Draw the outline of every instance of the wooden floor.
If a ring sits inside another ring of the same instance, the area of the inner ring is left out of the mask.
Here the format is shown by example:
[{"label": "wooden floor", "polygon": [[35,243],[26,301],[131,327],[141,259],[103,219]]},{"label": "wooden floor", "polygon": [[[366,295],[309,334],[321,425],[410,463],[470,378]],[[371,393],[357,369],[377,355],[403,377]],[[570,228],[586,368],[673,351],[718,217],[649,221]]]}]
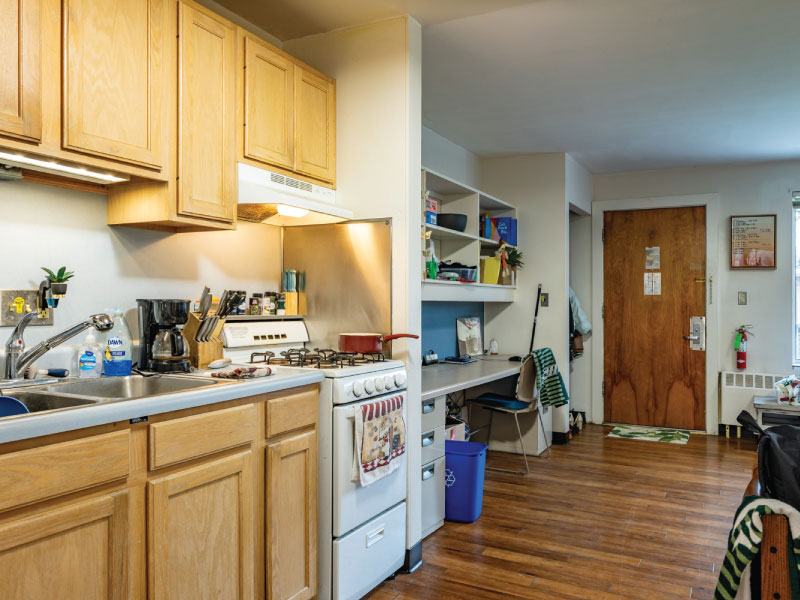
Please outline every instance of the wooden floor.
[{"label": "wooden floor", "polygon": [[[694,434],[687,445],[605,438],[610,428],[590,425],[567,445],[554,447],[551,460],[533,459],[531,474],[523,477],[487,471],[483,513],[475,524],[449,523],[423,541],[423,565],[415,572],[386,582],[369,595],[370,600],[435,599],[463,600],[516,598],[533,599],[631,599],[712,598],[730,524],[755,464],[754,442]],[[521,456],[490,453],[489,464],[512,468],[520,465]]]}]

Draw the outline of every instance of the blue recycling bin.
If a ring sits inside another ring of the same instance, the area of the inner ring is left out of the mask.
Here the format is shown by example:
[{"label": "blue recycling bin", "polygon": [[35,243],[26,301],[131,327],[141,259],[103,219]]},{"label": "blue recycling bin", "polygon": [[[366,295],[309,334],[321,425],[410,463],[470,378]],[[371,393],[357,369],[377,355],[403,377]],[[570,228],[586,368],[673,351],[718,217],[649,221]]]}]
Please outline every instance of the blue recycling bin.
[{"label": "blue recycling bin", "polygon": [[445,440],[446,470],[445,519],[452,521],[470,523],[478,519],[482,510],[486,454],[488,446],[482,443],[449,440]]}]

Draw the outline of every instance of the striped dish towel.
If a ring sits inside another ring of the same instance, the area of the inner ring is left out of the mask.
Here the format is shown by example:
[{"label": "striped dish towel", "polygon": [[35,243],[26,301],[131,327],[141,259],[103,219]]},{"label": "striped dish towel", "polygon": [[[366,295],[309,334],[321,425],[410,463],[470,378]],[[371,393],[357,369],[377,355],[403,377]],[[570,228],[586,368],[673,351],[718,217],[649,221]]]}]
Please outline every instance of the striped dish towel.
[{"label": "striped dish towel", "polygon": [[406,435],[405,412],[403,395],[367,403],[355,407],[355,435],[353,466],[353,481],[359,481],[362,486],[366,486],[382,478],[398,469],[406,449]]},{"label": "striped dish towel", "polygon": [[539,396],[542,406],[546,407],[549,406],[556,407],[564,405],[570,401],[560,372],[552,351],[549,347],[532,351],[532,354],[537,375],[537,385],[539,392]]},{"label": "striped dish towel", "polygon": [[763,532],[762,516],[768,514],[783,514],[788,518],[791,539],[791,543],[788,549],[792,592],[792,598],[800,598],[800,513],[791,506],[778,500],[748,495],[737,510],[729,537],[727,551],[719,571],[718,583],[714,595],[715,600],[751,600],[750,579],[750,564],[757,555],[761,544]]}]

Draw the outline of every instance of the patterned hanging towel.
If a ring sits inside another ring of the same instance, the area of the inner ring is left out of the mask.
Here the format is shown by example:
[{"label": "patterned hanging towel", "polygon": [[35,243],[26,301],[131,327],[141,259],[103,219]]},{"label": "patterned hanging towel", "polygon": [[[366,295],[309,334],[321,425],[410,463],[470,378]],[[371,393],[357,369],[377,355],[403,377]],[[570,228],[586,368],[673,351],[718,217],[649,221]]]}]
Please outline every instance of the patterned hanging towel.
[{"label": "patterned hanging towel", "polygon": [[537,384],[540,396],[541,404],[545,407],[549,406],[556,407],[569,403],[569,398],[560,372],[552,351],[549,347],[532,351],[532,354],[537,375]]},{"label": "patterned hanging towel", "polygon": [[406,449],[406,427],[404,415],[404,401],[402,395],[355,406],[355,437],[352,480],[359,481],[362,486],[366,486],[382,478],[400,468],[401,461]]}]

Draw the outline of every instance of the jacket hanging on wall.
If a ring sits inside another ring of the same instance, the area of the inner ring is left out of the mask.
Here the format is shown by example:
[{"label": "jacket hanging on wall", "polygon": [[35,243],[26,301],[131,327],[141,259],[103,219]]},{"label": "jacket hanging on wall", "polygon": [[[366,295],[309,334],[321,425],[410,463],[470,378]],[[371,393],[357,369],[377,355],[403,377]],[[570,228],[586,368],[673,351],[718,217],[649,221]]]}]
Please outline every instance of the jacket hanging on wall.
[{"label": "jacket hanging on wall", "polygon": [[575,294],[570,286],[569,295],[569,337],[570,361],[583,355],[583,336],[591,333],[592,327],[590,322]]}]

